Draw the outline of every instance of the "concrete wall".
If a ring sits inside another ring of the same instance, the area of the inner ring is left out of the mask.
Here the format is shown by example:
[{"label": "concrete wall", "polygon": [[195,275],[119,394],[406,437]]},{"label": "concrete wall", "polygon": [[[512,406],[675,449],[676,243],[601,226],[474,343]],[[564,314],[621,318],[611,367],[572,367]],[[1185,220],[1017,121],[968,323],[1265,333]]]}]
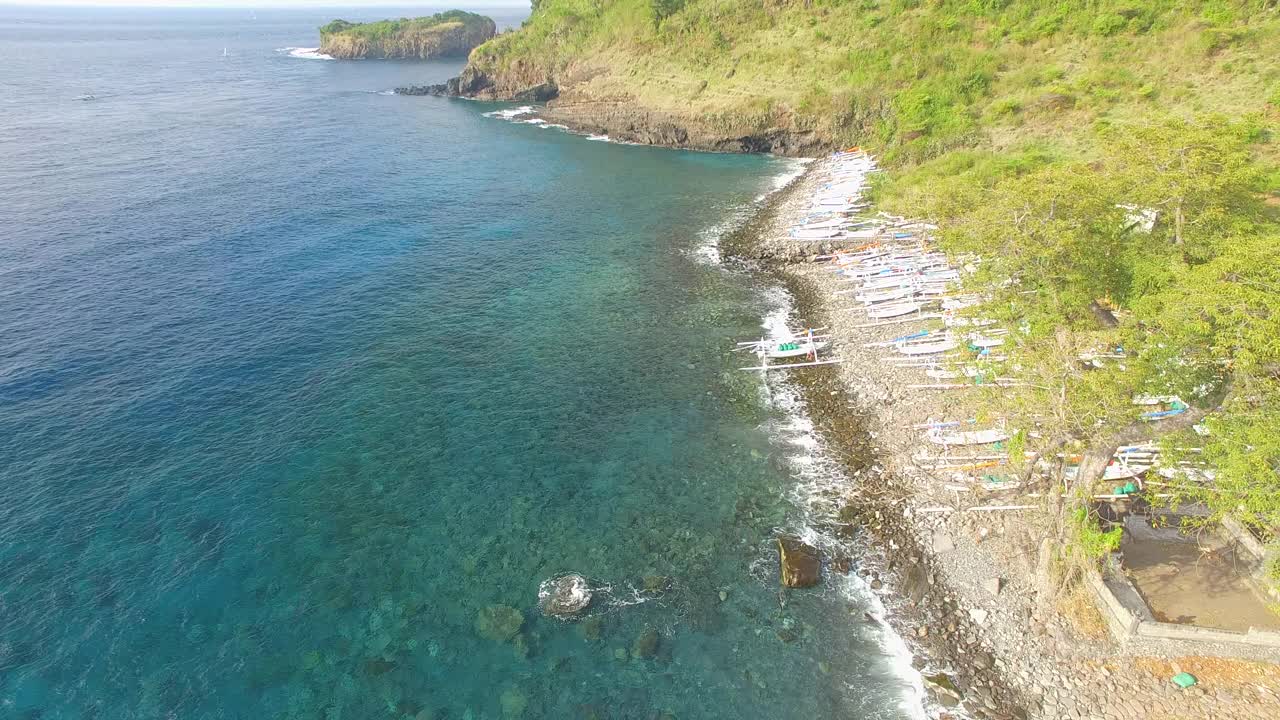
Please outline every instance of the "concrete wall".
[{"label": "concrete wall", "polygon": [[1270,549],[1265,546],[1246,528],[1232,517],[1225,517],[1221,523],[1224,534],[1230,538],[1243,552],[1256,560],[1256,564],[1253,575],[1259,586],[1263,588],[1273,600],[1280,601],[1280,588],[1267,577],[1267,564],[1271,555],[1277,553],[1274,548]]},{"label": "concrete wall", "polygon": [[1265,647],[1280,648],[1280,633],[1261,631],[1252,628],[1245,633],[1188,625],[1157,622],[1140,622],[1137,626],[1137,635],[1145,637],[1213,643],[1243,643]]},{"label": "concrete wall", "polygon": [[1246,633],[1157,621],[1131,582],[1109,562],[1107,571],[1090,575],[1086,581],[1094,593],[1097,605],[1115,638],[1122,641],[1135,637],[1205,643],[1204,655],[1217,655],[1212,645],[1219,644],[1225,645],[1280,649],[1280,633],[1251,629]]}]

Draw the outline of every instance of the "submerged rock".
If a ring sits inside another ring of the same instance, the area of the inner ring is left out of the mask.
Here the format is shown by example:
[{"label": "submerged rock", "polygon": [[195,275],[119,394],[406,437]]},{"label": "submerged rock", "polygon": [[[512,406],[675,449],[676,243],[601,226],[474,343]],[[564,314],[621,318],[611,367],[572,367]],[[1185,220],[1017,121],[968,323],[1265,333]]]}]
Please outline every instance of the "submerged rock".
[{"label": "submerged rock", "polygon": [[793,536],[781,536],[777,540],[780,561],[782,586],[792,588],[804,588],[816,585],[820,579],[820,563],[818,549]]},{"label": "submerged rock", "polygon": [[583,636],[586,640],[594,642],[600,640],[602,634],[603,624],[603,619],[599,617],[592,617],[587,619],[582,623],[581,628]]},{"label": "submerged rock", "polygon": [[657,575],[651,575],[643,577],[642,582],[643,589],[646,593],[657,594],[665,593],[672,588],[672,582],[669,577]]},{"label": "submerged rock", "polygon": [[853,565],[852,558],[846,555],[841,555],[831,560],[830,566],[833,571],[837,573],[846,575],[851,572]]},{"label": "submerged rock", "polygon": [[474,624],[477,634],[484,638],[505,643],[517,635],[524,623],[523,615],[519,610],[505,605],[492,605],[481,610],[478,614]]},{"label": "submerged rock", "polygon": [[516,688],[512,687],[504,691],[499,698],[503,716],[507,718],[517,718],[523,715],[528,705],[528,701],[524,694]]},{"label": "submerged rock", "polygon": [[542,611],[545,615],[563,618],[572,617],[587,607],[591,602],[592,594],[585,578],[576,574],[569,574],[545,580],[539,588],[539,601]]},{"label": "submerged rock", "polygon": [[654,656],[656,654],[660,639],[659,633],[656,629],[649,627],[644,630],[636,639],[631,650],[631,656],[634,658],[646,658]]}]

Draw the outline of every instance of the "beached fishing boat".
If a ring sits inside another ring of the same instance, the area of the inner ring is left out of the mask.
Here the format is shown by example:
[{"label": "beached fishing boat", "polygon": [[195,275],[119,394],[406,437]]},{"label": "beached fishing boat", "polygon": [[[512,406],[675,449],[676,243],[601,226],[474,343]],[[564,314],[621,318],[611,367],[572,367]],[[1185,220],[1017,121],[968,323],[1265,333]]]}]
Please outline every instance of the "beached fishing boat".
[{"label": "beached fishing boat", "polygon": [[914,292],[914,288],[910,286],[872,292],[861,292],[854,295],[854,299],[867,304],[871,304],[911,297]]},{"label": "beached fishing boat", "polygon": [[975,306],[981,302],[981,297],[977,295],[964,295],[942,300],[942,309],[945,311],[953,311]]},{"label": "beached fishing boat", "polygon": [[940,427],[929,430],[926,434],[926,439],[935,444],[947,446],[964,446],[990,444],[1004,441],[1009,439],[1009,435],[1005,430],[996,429],[965,431],[955,431]]},{"label": "beached fishing boat", "polygon": [[958,348],[958,343],[954,339],[944,338],[922,342],[898,344],[895,348],[899,354],[911,356],[932,355],[946,352]]},{"label": "beached fishing boat", "polygon": [[[829,346],[831,336],[818,334],[812,329],[807,329],[802,333],[789,333],[789,337],[774,339],[762,338],[758,341],[739,342],[737,349],[751,351],[760,359],[761,364],[757,366],[739,368],[745,370],[758,370],[762,371],[803,367],[830,364],[841,362],[840,358],[820,359],[818,353]],[[807,362],[769,364],[769,360],[790,360],[796,358],[809,358]]]},{"label": "beached fishing boat", "polygon": [[958,317],[950,313],[944,313],[944,325],[948,327],[987,327],[995,324],[997,321],[993,319],[961,317]]},{"label": "beached fishing boat", "polygon": [[868,317],[874,319],[883,319],[899,317],[919,312],[925,304],[921,302],[908,302],[904,303],[868,307],[867,312]]},{"label": "beached fishing boat", "polygon": [[969,345],[974,348],[987,349],[1000,346],[1004,344],[1003,338],[974,334],[969,337]]},{"label": "beached fishing boat", "polygon": [[805,229],[792,229],[789,234],[791,238],[802,240],[813,240],[836,239],[845,237],[845,232],[841,229],[837,227],[829,228]]},{"label": "beached fishing boat", "polygon": [[1111,481],[1136,478],[1144,474],[1151,469],[1151,465],[1134,464],[1112,461],[1105,469],[1101,479],[1105,481]]},{"label": "beached fishing boat", "polygon": [[818,336],[813,339],[799,339],[772,343],[764,349],[764,354],[770,359],[785,359],[797,357],[813,356],[817,350],[825,349],[830,342],[823,336]]},{"label": "beached fishing boat", "polygon": [[832,228],[841,228],[851,223],[849,219],[841,217],[827,219],[809,222],[799,225],[794,229],[799,230],[814,230]]}]

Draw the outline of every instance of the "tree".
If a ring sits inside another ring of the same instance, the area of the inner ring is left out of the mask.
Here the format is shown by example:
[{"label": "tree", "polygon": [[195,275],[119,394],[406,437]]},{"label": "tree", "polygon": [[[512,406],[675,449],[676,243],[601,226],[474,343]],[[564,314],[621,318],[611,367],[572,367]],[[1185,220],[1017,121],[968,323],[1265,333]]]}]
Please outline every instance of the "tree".
[{"label": "tree", "polygon": [[1172,119],[1153,124],[1116,127],[1104,133],[1105,172],[1124,184],[1119,193],[1139,207],[1159,210],[1170,218],[1172,242],[1189,262],[1202,260],[1214,253],[1216,240],[1252,223],[1256,215],[1257,200],[1252,194],[1262,174],[1251,156],[1244,126],[1215,116],[1194,122]]}]

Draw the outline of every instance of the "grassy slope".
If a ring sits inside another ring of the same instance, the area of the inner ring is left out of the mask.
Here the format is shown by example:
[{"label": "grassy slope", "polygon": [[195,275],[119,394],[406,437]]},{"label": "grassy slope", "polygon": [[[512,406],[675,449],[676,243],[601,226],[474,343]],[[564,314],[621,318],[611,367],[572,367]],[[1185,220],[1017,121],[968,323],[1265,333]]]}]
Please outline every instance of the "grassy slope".
[{"label": "grassy slope", "polygon": [[1008,147],[1042,140],[1067,148],[1079,145],[1082,131],[1100,122],[1124,121],[1155,113],[1263,113],[1280,95],[1280,14],[1266,2],[1117,2],[1012,3],[1007,0],[859,2],[838,1],[762,3],[745,0],[599,0],[545,0],[521,31],[499,37],[476,50],[471,59],[483,67],[537,66],[573,89],[573,77],[605,70],[584,86],[590,94],[629,96],[647,107],[711,115],[725,113],[756,115],[765,123],[781,117],[799,127],[819,129],[836,143],[862,143],[889,149],[890,160],[921,160],[961,146]]}]

